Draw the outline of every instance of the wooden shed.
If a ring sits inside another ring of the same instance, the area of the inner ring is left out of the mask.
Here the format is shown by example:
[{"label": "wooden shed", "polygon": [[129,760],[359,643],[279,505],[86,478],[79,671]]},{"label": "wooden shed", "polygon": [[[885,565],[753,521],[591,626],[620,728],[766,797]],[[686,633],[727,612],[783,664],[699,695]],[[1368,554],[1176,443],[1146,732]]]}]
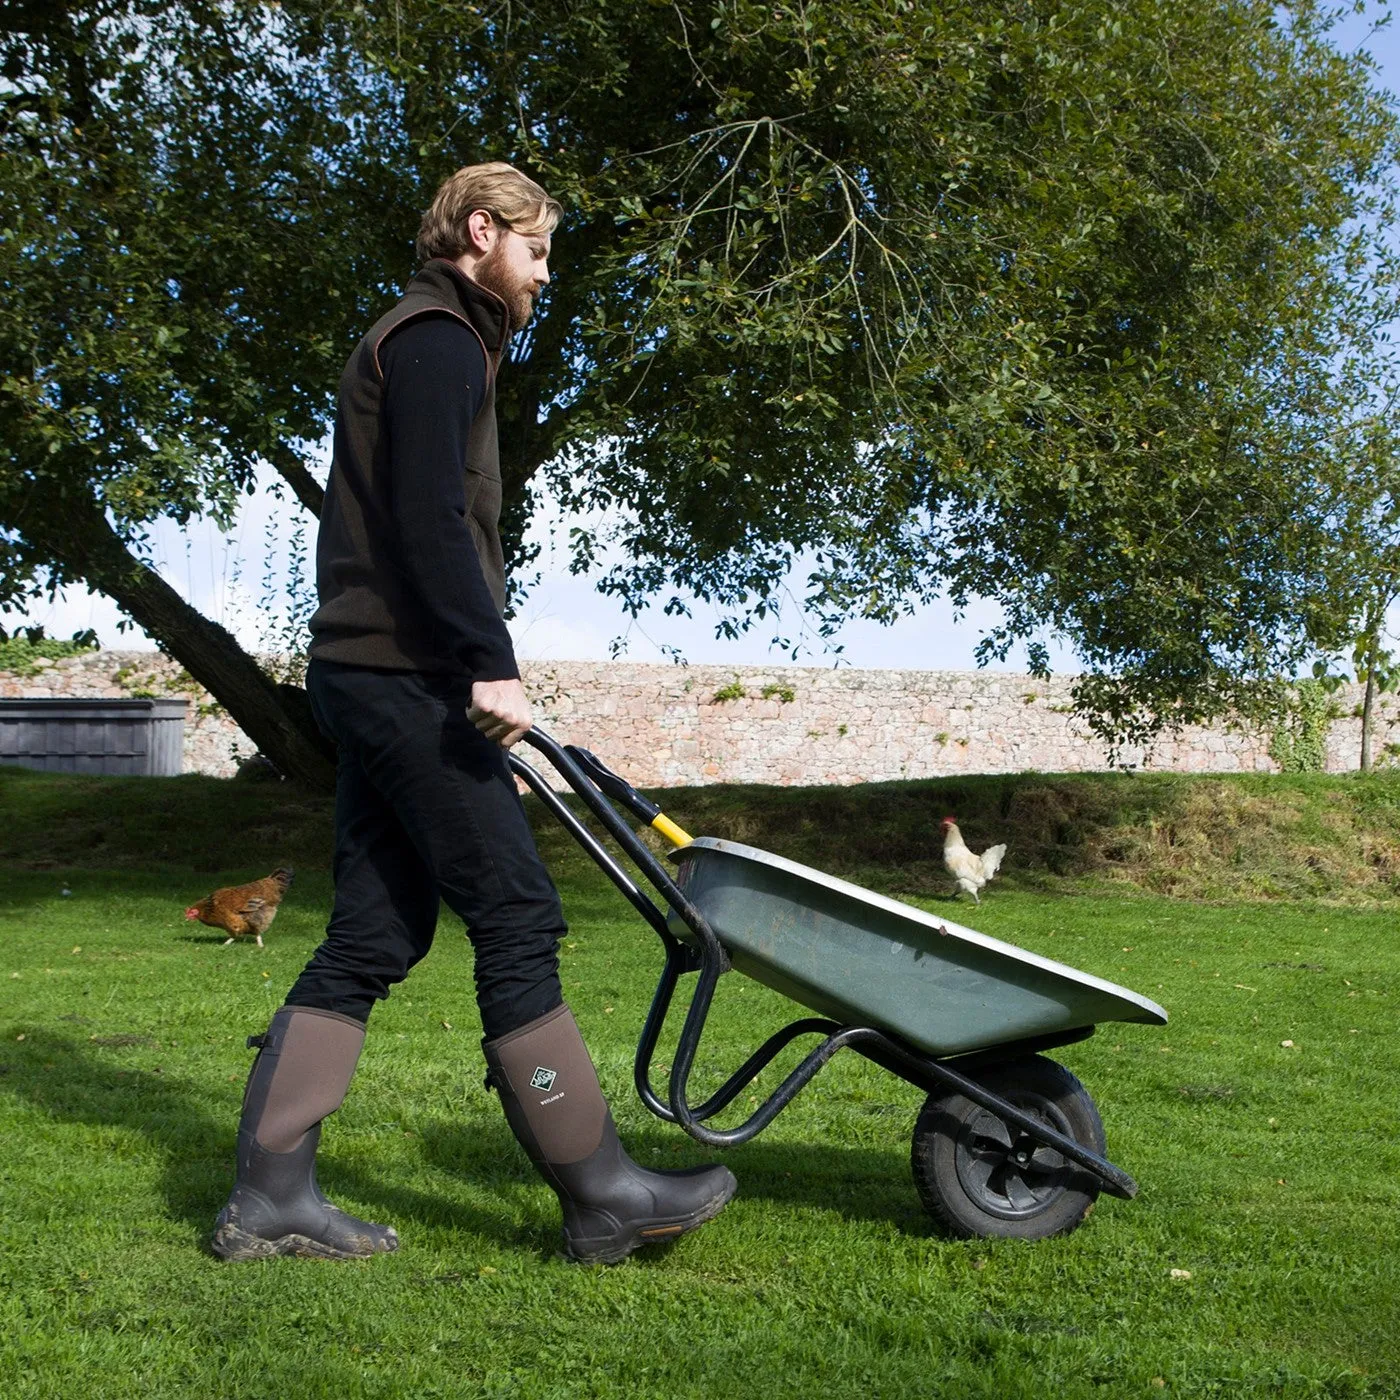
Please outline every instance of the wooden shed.
[{"label": "wooden shed", "polygon": [[171,776],[182,773],[186,701],[177,699],[53,699],[0,699],[0,763],[61,772],[107,775]]}]

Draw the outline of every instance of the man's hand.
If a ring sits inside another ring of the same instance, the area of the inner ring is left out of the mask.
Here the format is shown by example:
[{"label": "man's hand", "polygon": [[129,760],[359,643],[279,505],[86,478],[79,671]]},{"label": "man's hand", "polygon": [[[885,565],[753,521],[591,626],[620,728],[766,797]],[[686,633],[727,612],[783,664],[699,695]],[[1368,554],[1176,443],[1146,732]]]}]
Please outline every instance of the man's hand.
[{"label": "man's hand", "polygon": [[467,712],[468,719],[488,738],[507,748],[513,746],[532,726],[531,708],[521,681],[517,679],[474,682],[471,689],[471,704]]}]

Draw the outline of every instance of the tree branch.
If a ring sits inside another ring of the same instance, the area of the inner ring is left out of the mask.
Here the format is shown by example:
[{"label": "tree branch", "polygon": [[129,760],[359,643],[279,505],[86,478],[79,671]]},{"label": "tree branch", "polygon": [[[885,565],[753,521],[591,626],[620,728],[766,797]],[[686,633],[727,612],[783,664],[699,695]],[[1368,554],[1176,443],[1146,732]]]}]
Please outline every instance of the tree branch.
[{"label": "tree branch", "polygon": [[319,520],[324,501],[324,490],[311,475],[299,456],[283,443],[279,442],[267,453],[267,459],[278,473],[291,487],[303,507]]}]

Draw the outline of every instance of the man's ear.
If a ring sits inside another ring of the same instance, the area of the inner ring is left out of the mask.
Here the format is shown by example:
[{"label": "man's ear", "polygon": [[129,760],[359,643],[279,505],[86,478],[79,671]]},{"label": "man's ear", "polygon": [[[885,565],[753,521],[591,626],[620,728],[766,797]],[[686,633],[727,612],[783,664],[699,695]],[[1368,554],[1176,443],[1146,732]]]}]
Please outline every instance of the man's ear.
[{"label": "man's ear", "polygon": [[469,215],[467,221],[467,232],[472,251],[479,255],[484,254],[490,250],[499,232],[490,213],[484,210],[474,210]]}]

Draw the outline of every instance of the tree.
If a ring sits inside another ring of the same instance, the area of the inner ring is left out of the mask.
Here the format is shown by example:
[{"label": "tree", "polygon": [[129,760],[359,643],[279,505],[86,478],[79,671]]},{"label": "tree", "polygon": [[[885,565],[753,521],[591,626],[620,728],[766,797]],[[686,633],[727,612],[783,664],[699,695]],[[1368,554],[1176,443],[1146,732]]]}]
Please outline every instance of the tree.
[{"label": "tree", "polygon": [[[1397,150],[1397,115],[1368,84],[1369,65],[1328,45],[1326,16],[1311,5],[1147,3],[984,6],[863,0],[837,5],[540,3],[236,4],[169,17],[155,6],[108,0],[108,7],[21,8],[37,34],[7,69],[18,93],[5,130],[7,213],[10,286],[52,258],[54,218],[40,229],[25,208],[83,209],[91,186],[111,208],[92,220],[102,274],[90,283],[75,256],[51,289],[2,314],[7,362],[34,366],[6,389],[0,519],[9,531],[12,591],[41,564],[116,588],[150,511],[226,510],[261,454],[315,498],[295,454],[324,424],[338,362],[407,268],[415,217],[441,176],[465,161],[503,157],[533,170],[567,206],[547,307],[514,349],[498,395],[508,520],[517,544],[542,478],[572,505],[605,508],[625,561],[600,581],[634,610],[658,593],[677,610],[687,589],[726,608],[736,629],[773,613],[775,590],[794,558],[814,559],[806,604],[828,629],[852,614],[890,621],[919,599],[994,597],[1007,613],[986,654],[1061,631],[1095,669],[1080,697],[1115,738],[1218,710],[1302,650],[1328,522],[1318,465],[1347,447],[1356,378],[1393,306],[1394,268],[1378,239],[1394,203],[1384,175]],[[59,480],[84,499],[82,531],[41,530],[68,509]],[[214,664],[172,635],[167,644],[204,683]],[[95,82],[74,56],[102,51],[115,74]],[[65,317],[90,337],[80,355],[59,331]],[[150,606],[139,619],[165,641],[166,615]],[[579,533],[581,566],[601,541]]]},{"label": "tree", "polygon": [[274,462],[300,503],[317,510],[321,491],[296,452],[298,441],[319,438],[343,346],[400,271],[384,257],[386,240],[361,240],[355,188],[335,182],[335,147],[350,134],[331,91],[304,60],[305,37],[257,3],[58,3],[9,0],[0,45],[0,154],[3,158],[0,338],[0,442],[0,602],[14,603],[36,587],[81,582],[110,596],[226,705],[249,735],[285,769],[315,783],[329,780],[328,762],[299,692],[279,688],[223,629],[193,609],[151,567],[144,548],[148,525],[161,515],[183,523],[201,511],[228,522],[261,457]]},{"label": "tree", "polygon": [[1357,675],[1364,685],[1360,763],[1361,772],[1372,772],[1374,765],[1374,736],[1377,701],[1380,694],[1400,688],[1400,667],[1393,652],[1383,645],[1385,610],[1400,597],[1400,579],[1392,572],[1377,580],[1378,585],[1353,654]]},{"label": "tree", "polygon": [[1386,644],[1388,614],[1400,597],[1400,445],[1393,413],[1400,396],[1400,384],[1374,386],[1372,396],[1379,406],[1356,440],[1357,457],[1342,464],[1335,489],[1327,591],[1319,598],[1310,631],[1323,650],[1348,652],[1358,680],[1363,686],[1360,768],[1364,773],[1373,770],[1375,714],[1379,695],[1400,688],[1400,661]]}]

